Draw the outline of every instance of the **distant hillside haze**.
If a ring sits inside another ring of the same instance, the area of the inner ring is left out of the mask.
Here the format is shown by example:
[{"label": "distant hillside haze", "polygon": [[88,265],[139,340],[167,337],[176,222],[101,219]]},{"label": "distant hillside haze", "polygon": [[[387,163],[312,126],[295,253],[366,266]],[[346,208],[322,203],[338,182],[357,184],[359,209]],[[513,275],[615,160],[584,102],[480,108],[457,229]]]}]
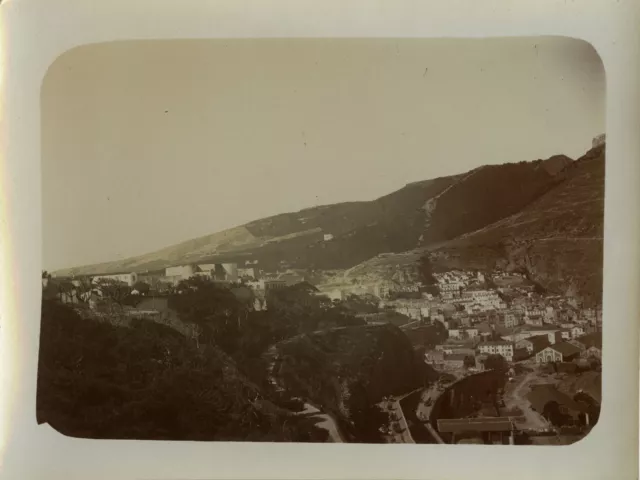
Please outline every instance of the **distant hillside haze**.
[{"label": "distant hillside haze", "polygon": [[[556,253],[567,256],[557,262],[577,261],[576,269],[589,265],[593,270],[581,281],[596,284],[601,275],[601,263],[604,187],[604,145],[599,145],[575,161],[561,154],[545,160],[479,167],[464,174],[415,182],[376,200],[325,205],[257,220],[238,227],[191,240],[134,258],[56,271],[57,276],[155,270],[178,264],[219,261],[243,263],[247,259],[258,260],[262,269],[277,269],[283,262],[292,268],[312,270],[348,269],[382,254],[399,254],[410,251],[427,250],[451,264],[487,264],[487,251],[504,263],[505,245],[538,242],[535,248],[544,250],[545,263],[554,264]],[[542,237],[554,238],[563,245],[550,249],[539,245]],[[574,238],[593,238],[588,240],[559,240]],[[481,250],[485,251],[477,258],[471,258]],[[324,240],[327,234],[333,235],[330,240]]]}]

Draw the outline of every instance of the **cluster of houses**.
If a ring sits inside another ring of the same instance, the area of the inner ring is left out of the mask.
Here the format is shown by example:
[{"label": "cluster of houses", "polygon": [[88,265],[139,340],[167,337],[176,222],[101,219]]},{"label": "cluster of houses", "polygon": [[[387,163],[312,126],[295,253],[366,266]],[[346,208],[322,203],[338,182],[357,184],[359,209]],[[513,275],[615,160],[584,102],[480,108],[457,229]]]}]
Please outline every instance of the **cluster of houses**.
[{"label": "cluster of houses", "polygon": [[485,273],[452,271],[434,275],[440,296],[424,295],[421,300],[405,299],[392,302],[396,311],[427,325],[439,324],[447,333],[449,340],[425,353],[425,361],[437,368],[455,370],[463,367],[481,369],[488,355],[500,355],[508,362],[523,360],[540,363],[561,362],[601,358],[601,310],[592,308],[581,308],[575,300],[556,295],[543,295],[536,293],[523,274],[500,272]]},{"label": "cluster of houses", "polygon": [[[601,342],[588,340],[601,335],[601,311],[591,308],[580,308],[572,299],[556,296],[535,294],[522,274],[500,272],[484,273],[453,270],[449,272],[434,274],[438,291],[424,291],[421,285],[406,279],[405,283],[383,282],[368,285],[354,284],[346,289],[333,290],[321,287],[318,293],[332,300],[344,300],[347,295],[371,295],[379,299],[379,306],[404,315],[414,323],[426,325],[440,324],[440,328],[447,331],[448,338],[447,345],[441,345],[426,354],[426,361],[438,367],[457,368],[471,355],[479,366],[487,355],[500,355],[510,362],[526,358],[541,363],[563,361],[570,359],[600,356]],[[257,260],[247,260],[244,264],[230,263],[211,263],[175,265],[160,271],[136,273],[132,272],[103,274],[72,282],[89,281],[94,285],[109,279],[132,287],[132,294],[136,294],[135,286],[141,281],[159,291],[164,286],[177,286],[181,280],[200,277],[227,284],[233,288],[248,287],[253,291],[257,309],[266,309],[267,292],[308,281],[304,275],[291,270],[270,274],[259,269]],[[412,294],[389,299],[390,291]]]},{"label": "cluster of houses", "polygon": [[71,279],[72,282],[80,282],[87,279],[93,284],[98,284],[103,281],[112,281],[133,287],[140,282],[148,284],[152,289],[178,285],[181,281],[196,277],[206,278],[212,281],[231,285],[238,284],[245,284],[257,290],[267,290],[280,288],[305,281],[304,276],[293,272],[276,273],[270,275],[258,269],[257,260],[248,260],[240,266],[236,263],[214,263],[190,264],[171,266],[159,271],[135,272],[125,272],[102,274],[98,274],[81,278],[80,277]]},{"label": "cluster of houses", "polygon": [[601,361],[602,355],[602,336],[601,332],[585,334],[566,340],[556,339],[552,342],[547,334],[537,332],[533,335],[516,342],[509,340],[484,340],[479,334],[470,341],[460,342],[453,339],[438,345],[425,353],[425,361],[436,369],[443,370],[458,370],[464,368],[483,370],[486,359],[491,355],[500,355],[508,362],[523,360],[539,364],[575,362],[595,360]]},{"label": "cluster of houses", "polygon": [[[305,281],[305,277],[294,272],[286,272],[269,275],[258,269],[258,260],[248,260],[240,266],[236,263],[212,263],[177,265],[168,267],[163,270],[142,272],[125,272],[98,274],[90,276],[79,276],[67,279],[56,278],[55,285],[61,285],[60,280],[68,280],[69,288],[63,290],[59,288],[55,295],[64,303],[78,303],[87,302],[93,309],[103,296],[103,283],[110,282],[128,286],[131,290],[131,295],[142,295],[146,293],[137,290],[141,284],[145,284],[153,297],[169,289],[178,285],[181,281],[197,277],[203,278],[235,288],[243,287],[250,287],[255,293],[255,309],[266,310],[266,292],[292,285]],[[49,285],[49,278],[43,278],[43,290],[51,290],[54,284]]]},{"label": "cluster of houses", "polygon": [[372,283],[344,285],[331,285],[319,286],[321,292],[332,300],[343,300],[352,295],[372,295],[384,301],[394,294],[412,294],[420,298],[420,284],[411,282],[407,283],[403,283],[393,280],[386,280]]}]

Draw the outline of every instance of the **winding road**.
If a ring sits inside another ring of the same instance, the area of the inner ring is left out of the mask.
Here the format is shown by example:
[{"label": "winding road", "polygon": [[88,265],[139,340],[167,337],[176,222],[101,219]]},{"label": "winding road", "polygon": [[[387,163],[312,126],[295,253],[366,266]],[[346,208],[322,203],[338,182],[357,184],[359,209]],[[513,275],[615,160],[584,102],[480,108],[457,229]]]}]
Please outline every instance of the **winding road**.
[{"label": "winding road", "polygon": [[526,427],[534,429],[545,429],[549,426],[547,421],[538,413],[532,410],[529,401],[522,395],[526,394],[525,390],[532,381],[536,378],[536,374],[532,372],[524,376],[510,393],[505,400],[505,405],[510,408],[515,407],[519,408],[522,412],[526,420]]},{"label": "winding road", "polygon": [[329,433],[329,437],[332,443],[346,443],[337,426],[337,422],[328,414],[321,411],[316,407],[308,403],[305,403],[305,408],[302,412],[298,412],[297,415],[303,416],[307,416],[311,418],[317,419],[316,426],[325,430]]},{"label": "winding road", "polygon": [[[292,415],[307,416],[310,418],[317,419],[316,426],[327,431],[330,439],[332,443],[347,443],[339,430],[336,420],[330,414],[322,412],[319,408],[309,403],[305,403],[305,409],[300,412],[291,412]],[[272,345],[264,352],[263,357],[268,361],[269,367],[269,381],[277,391],[282,391],[286,390],[279,383],[275,374],[275,367],[278,360],[278,346],[291,342],[303,337],[308,334],[301,334],[285,339]],[[337,327],[331,330],[340,330],[347,327]]]}]

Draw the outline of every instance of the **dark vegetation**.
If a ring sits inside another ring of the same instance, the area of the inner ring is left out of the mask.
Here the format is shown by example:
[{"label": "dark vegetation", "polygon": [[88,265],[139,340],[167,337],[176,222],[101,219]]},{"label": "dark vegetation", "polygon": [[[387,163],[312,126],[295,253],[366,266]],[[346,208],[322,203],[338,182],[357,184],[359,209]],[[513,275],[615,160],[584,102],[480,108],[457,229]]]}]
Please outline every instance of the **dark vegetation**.
[{"label": "dark vegetation", "polygon": [[464,367],[467,368],[471,368],[475,367],[476,363],[475,361],[475,357],[468,355],[464,357]]},{"label": "dark vegetation", "polygon": [[399,327],[407,324],[411,322],[411,318],[406,315],[400,313],[390,308],[383,310],[377,318],[376,316],[376,321],[385,322]]},{"label": "dark vegetation", "polygon": [[38,375],[37,418],[39,423],[46,422],[65,435],[88,438],[179,440],[313,441],[324,441],[325,433],[294,418],[285,423],[286,412],[269,401],[269,395],[244,375],[232,359],[213,344],[201,345],[199,349],[182,335],[167,327],[143,320],[134,320],[128,328],[82,318],[72,309],[53,300],[44,300],[42,309],[41,340]]},{"label": "dark vegetation", "polygon": [[[94,318],[81,318],[76,309],[61,303],[57,297],[45,298],[42,305],[42,331],[39,364],[37,408],[38,421],[48,423],[62,433],[77,437],[194,440],[325,441],[327,432],[315,427],[312,419],[293,415],[303,408],[301,397],[335,415],[352,442],[381,442],[378,429],[386,420],[386,415],[375,406],[383,394],[403,392],[422,383],[426,367],[415,355],[408,340],[400,330],[390,325],[380,328],[368,327],[346,306],[325,301],[303,284],[274,291],[269,297],[269,311],[253,311],[229,289],[200,278],[194,278],[180,283],[169,299],[169,306],[176,311],[182,321],[196,326],[197,338],[191,338],[171,328],[148,320],[132,319],[125,325],[111,323],[110,306]],[[264,352],[279,341],[284,355],[280,373],[287,387],[284,393],[275,391],[270,382],[270,363]],[[118,298],[126,288],[106,288]],[[343,400],[340,393],[345,385],[350,395]],[[117,302],[107,297],[102,302]]]},{"label": "dark vegetation", "polygon": [[356,438],[372,441],[379,437],[378,429],[386,420],[378,409],[370,406],[381,401],[384,396],[404,393],[425,385],[433,376],[433,372],[414,351],[406,336],[396,327],[389,325],[376,326],[354,327],[302,336],[295,341],[282,344],[278,351],[281,359],[277,373],[287,391],[296,396],[311,399],[313,403],[350,424]]},{"label": "dark vegetation", "polygon": [[434,269],[430,259],[428,255],[423,255],[420,259],[418,263],[418,270],[422,281],[426,286],[431,286],[437,283],[436,279],[434,275]]},{"label": "dark vegetation", "polygon": [[504,357],[498,354],[492,354],[487,357],[484,362],[485,368],[489,370],[495,370],[499,372],[505,372],[508,368],[508,364]]},{"label": "dark vegetation", "polygon": [[436,401],[432,410],[432,415],[436,418],[463,418],[480,411],[484,409],[493,416],[497,415],[498,411],[497,400],[504,388],[506,382],[506,378],[503,372],[495,371],[488,371],[466,377],[456,382],[453,388],[457,391],[455,403],[451,403],[451,397],[447,395],[440,396]]},{"label": "dark vegetation", "polygon": [[421,326],[405,331],[405,333],[409,338],[412,344],[416,347],[422,347],[430,349],[447,340],[448,336],[448,332],[442,323],[437,321],[430,325]]},{"label": "dark vegetation", "polygon": [[454,238],[462,234],[476,230],[517,212],[548,191],[560,181],[535,163],[521,162],[510,164],[485,166],[475,170],[465,181],[454,185],[438,201],[438,207],[433,213],[430,226],[425,234],[430,242],[437,242]]},{"label": "dark vegetation", "polygon": [[379,302],[378,298],[372,295],[352,295],[354,294],[346,296],[348,297],[341,303],[349,312],[364,314],[371,314],[380,312],[378,306]]}]

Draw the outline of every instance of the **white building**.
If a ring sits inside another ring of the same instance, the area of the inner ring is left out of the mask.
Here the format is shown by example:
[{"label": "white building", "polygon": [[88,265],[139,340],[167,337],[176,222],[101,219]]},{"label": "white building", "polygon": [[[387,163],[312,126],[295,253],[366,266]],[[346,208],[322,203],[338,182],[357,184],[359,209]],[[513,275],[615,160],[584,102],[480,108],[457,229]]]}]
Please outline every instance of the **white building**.
[{"label": "white building", "polygon": [[585,334],[585,331],[583,327],[579,325],[576,325],[571,328],[571,335],[574,339],[581,336]]},{"label": "white building", "polygon": [[545,318],[545,322],[548,323],[555,323],[557,320],[557,315],[555,310],[553,306],[548,306],[546,307]]},{"label": "white building", "polygon": [[394,310],[398,313],[406,316],[413,320],[421,320],[422,318],[420,308],[415,307],[403,306],[396,306]]},{"label": "white building", "polygon": [[193,276],[196,271],[196,267],[193,265],[183,265],[179,266],[167,267],[165,270],[165,277],[171,280],[176,282],[180,280],[185,280]]},{"label": "white building", "polygon": [[547,312],[546,308],[544,308],[537,306],[533,306],[529,307],[525,307],[525,313],[527,316],[538,317],[542,317],[546,316]]},{"label": "white building", "polygon": [[246,268],[239,268],[237,269],[237,273],[239,278],[257,278],[256,269],[252,267],[249,268],[245,267]]},{"label": "white building", "polygon": [[503,319],[504,327],[507,328],[513,328],[519,325],[520,323],[520,317],[513,312],[506,312],[504,315]]},{"label": "white building", "polygon": [[382,299],[383,298],[387,298],[389,295],[392,288],[391,284],[387,282],[382,282],[375,285],[374,284],[373,290],[373,294],[378,297]]},{"label": "white building", "polygon": [[456,329],[448,329],[449,338],[458,339],[473,339],[479,335],[478,329],[474,328],[460,328]]},{"label": "white building", "polygon": [[93,277],[92,283],[97,283],[101,280],[105,280],[121,282],[126,284],[131,287],[137,282],[137,273],[122,273],[120,274],[98,275]]},{"label": "white building", "polygon": [[562,340],[561,329],[557,328],[550,328],[529,326],[519,331],[501,336],[505,340],[516,342],[520,340],[540,335],[544,335],[548,337],[550,345]]},{"label": "white building", "polygon": [[225,281],[236,282],[238,279],[238,268],[237,263],[224,263],[220,265],[224,271],[226,275]]},{"label": "white building", "polygon": [[524,323],[527,325],[538,326],[542,327],[544,323],[544,319],[543,317],[539,315],[527,314],[524,318]]},{"label": "white building", "polygon": [[329,241],[333,239],[335,237],[331,234],[325,234],[323,235],[324,241]]},{"label": "white building", "polygon": [[473,303],[481,306],[483,312],[490,309],[494,309],[498,310],[507,308],[506,304],[495,291],[489,290],[473,290],[471,291],[467,291],[463,293],[463,298],[471,299]]},{"label": "white building", "polygon": [[480,352],[488,355],[495,354],[501,355],[503,357],[508,361],[512,361],[513,359],[515,349],[513,342],[501,341],[491,341],[480,343],[478,347]]},{"label": "white building", "polygon": [[244,284],[248,286],[255,290],[265,290],[265,287],[264,280],[259,280],[255,281],[249,281]]},{"label": "white building", "polygon": [[451,282],[449,283],[439,283],[438,288],[441,294],[441,295],[449,297],[460,296],[460,289],[464,287],[464,282]]},{"label": "white building", "polygon": [[200,272],[210,272],[215,270],[216,264],[199,264],[198,263],[197,268]]},{"label": "white building", "polygon": [[[239,278],[239,270],[236,263],[224,263],[222,264],[199,264],[191,274],[187,269],[184,273],[190,276],[199,275],[205,276],[219,281],[236,282]],[[252,267],[251,271],[255,272]],[[166,276],[170,276],[168,272]]]}]

